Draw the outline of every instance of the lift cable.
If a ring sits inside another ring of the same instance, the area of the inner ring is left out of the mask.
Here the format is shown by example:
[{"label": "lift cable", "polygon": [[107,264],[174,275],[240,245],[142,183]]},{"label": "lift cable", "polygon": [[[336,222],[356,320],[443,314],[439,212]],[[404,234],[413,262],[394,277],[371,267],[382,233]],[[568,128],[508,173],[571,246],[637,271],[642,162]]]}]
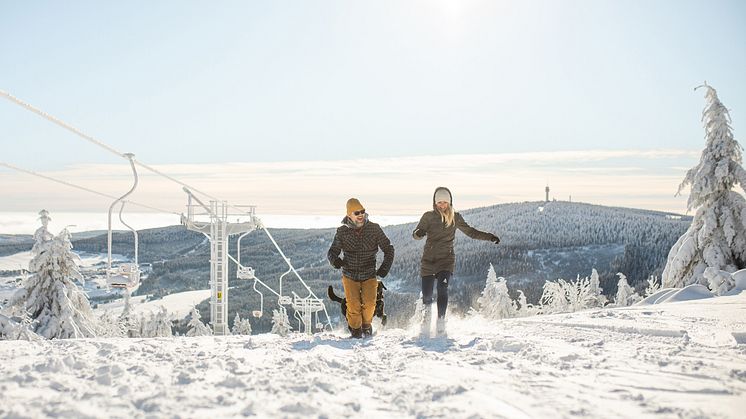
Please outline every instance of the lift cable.
[{"label": "lift cable", "polygon": [[[45,179],[54,182],[104,197],[116,200],[118,197],[101,192],[65,181],[48,176],[29,170],[18,167],[4,162],[0,162],[0,166]],[[141,207],[153,210],[160,213],[173,214],[178,216],[182,214],[177,212],[165,210],[148,205],[128,200],[127,203]]]},{"label": "lift cable", "polygon": [[[0,96],[1,96],[18,105],[69,131],[86,140],[122,158],[127,159],[126,153],[119,151],[105,143],[85,133],[71,125],[48,113],[41,110],[1,89]],[[136,160],[135,163],[141,167],[176,183],[200,194],[216,201],[222,201],[211,195],[174,178],[146,164]],[[229,206],[242,212],[245,211],[229,205]]]}]

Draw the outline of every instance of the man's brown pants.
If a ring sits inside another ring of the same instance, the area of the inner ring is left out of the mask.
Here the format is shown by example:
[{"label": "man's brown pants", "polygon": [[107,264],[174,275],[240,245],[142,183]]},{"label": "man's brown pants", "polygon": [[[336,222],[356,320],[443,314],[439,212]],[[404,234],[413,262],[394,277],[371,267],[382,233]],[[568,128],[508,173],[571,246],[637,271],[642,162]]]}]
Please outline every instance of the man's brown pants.
[{"label": "man's brown pants", "polygon": [[377,284],[378,282],[376,277],[363,281],[356,281],[344,276],[342,278],[347,307],[347,319],[349,327],[353,329],[360,329],[363,324],[371,325],[374,314],[376,302]]}]

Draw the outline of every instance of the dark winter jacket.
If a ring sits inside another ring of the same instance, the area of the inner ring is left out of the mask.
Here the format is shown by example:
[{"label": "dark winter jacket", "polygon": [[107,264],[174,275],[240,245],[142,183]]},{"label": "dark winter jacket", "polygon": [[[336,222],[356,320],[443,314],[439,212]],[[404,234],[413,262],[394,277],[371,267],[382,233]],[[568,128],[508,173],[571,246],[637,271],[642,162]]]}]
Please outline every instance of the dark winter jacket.
[{"label": "dark winter jacket", "polygon": [[[344,276],[357,281],[362,281],[377,277],[383,278],[388,274],[394,259],[394,247],[379,225],[368,220],[366,215],[365,223],[359,229],[347,216],[342,220],[343,224],[337,230],[332,244],[327,255],[329,262],[337,269],[341,267]],[[379,248],[383,251],[384,257],[380,267],[376,270],[376,255]],[[343,258],[339,257],[343,251]]]},{"label": "dark winter jacket", "polygon": [[454,241],[456,229],[460,230],[468,236],[474,239],[498,242],[499,240],[494,234],[480,231],[468,225],[459,212],[455,212],[454,225],[446,226],[433,201],[433,210],[424,213],[413,233],[413,237],[418,240],[427,237],[421,261],[421,276],[434,275],[443,271],[453,272],[455,267]]}]

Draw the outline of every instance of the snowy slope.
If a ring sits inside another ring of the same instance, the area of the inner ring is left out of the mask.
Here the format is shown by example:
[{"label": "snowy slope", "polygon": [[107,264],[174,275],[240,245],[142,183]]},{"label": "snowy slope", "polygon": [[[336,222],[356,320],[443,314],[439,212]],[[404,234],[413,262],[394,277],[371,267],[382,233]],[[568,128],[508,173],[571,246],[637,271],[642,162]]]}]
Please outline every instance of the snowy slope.
[{"label": "snowy slope", "polygon": [[5,270],[12,271],[19,270],[28,270],[29,261],[33,258],[31,251],[24,252],[20,252],[9,256],[0,257],[0,271]]},{"label": "snowy slope", "polygon": [[[158,311],[161,307],[165,308],[173,319],[181,319],[185,317],[193,307],[210,297],[211,289],[197,290],[171,294],[159,299],[145,302],[146,296],[139,296],[131,297],[132,310],[138,314],[153,313]],[[97,314],[108,312],[113,315],[120,315],[124,307],[124,303],[123,299],[119,299],[103,304],[99,304],[96,310]]]},{"label": "snowy slope", "polygon": [[490,322],[477,317],[449,322],[450,339],[417,340],[410,331],[395,329],[383,331],[370,340],[348,340],[339,332],[309,336],[294,334],[286,338],[273,335],[186,338],[60,340],[37,342],[0,341],[0,417],[24,417],[232,417],[248,415],[263,417],[481,417],[485,418],[566,417],[715,417],[738,418],[746,408],[746,292],[733,296]]},{"label": "snowy slope", "polygon": [[[5,270],[13,271],[14,270],[28,270],[29,263],[33,257],[31,250],[10,255],[0,257],[0,271]],[[105,264],[109,256],[105,253],[73,252],[79,255],[81,261],[80,266],[84,268],[89,268],[99,264]],[[129,260],[122,255],[112,254],[112,260],[116,262]]]}]

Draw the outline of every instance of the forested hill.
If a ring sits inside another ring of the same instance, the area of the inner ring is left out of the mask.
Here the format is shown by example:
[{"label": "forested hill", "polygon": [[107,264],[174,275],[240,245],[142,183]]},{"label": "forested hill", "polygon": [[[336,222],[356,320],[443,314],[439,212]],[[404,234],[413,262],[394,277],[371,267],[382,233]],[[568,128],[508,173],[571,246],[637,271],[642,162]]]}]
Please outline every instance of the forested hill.
[{"label": "forested hill", "polygon": [[[524,288],[528,295],[537,293],[526,289],[533,285],[542,286],[545,280],[574,279],[577,275],[588,276],[592,268],[597,268],[609,293],[615,289],[612,279],[617,272],[625,273],[633,284],[643,282],[651,275],[660,276],[669,250],[678,238],[689,226],[691,218],[653,211],[555,201],[551,202],[531,202],[504,204],[468,210],[461,212],[467,222],[477,229],[496,233],[502,240],[498,247],[488,242],[473,240],[458,232],[456,247],[457,260],[456,276],[467,280],[484,278],[489,263],[494,264],[497,274],[508,278],[508,284]],[[414,224],[389,227],[386,229],[397,249],[397,259],[392,273],[399,278],[419,277],[419,259],[423,243],[410,239]]]},{"label": "forested hill", "polygon": [[[497,234],[503,240],[499,245],[470,239],[458,231],[456,243],[457,266],[451,288],[454,308],[468,309],[483,288],[489,264],[493,264],[498,275],[508,278],[508,286],[512,293],[523,289],[530,303],[538,301],[544,281],[589,276],[593,267],[599,271],[604,292],[609,295],[616,291],[616,272],[625,273],[633,286],[643,289],[645,281],[650,275],[660,276],[669,250],[690,224],[692,218],[652,211],[565,202],[524,202],[498,205],[462,211],[465,220],[475,228]],[[140,231],[140,263],[153,263],[153,269],[136,293],[160,296],[179,291],[209,288],[209,243],[204,236],[179,226]],[[329,266],[325,255],[334,236],[334,228],[322,229],[273,229],[272,233],[280,246],[315,292],[322,297],[328,284],[334,285],[341,292],[339,273]],[[386,281],[391,306],[414,300],[419,292],[419,268],[424,240],[415,242],[410,235],[416,223],[384,227],[396,250],[395,262]],[[264,233],[258,230],[242,239],[241,262],[254,268],[261,279],[271,284],[277,284],[277,278],[288,269]],[[249,282],[235,280],[235,266],[230,266],[233,307],[256,307],[258,299]],[[106,234],[72,241],[76,251],[106,252]],[[132,234],[115,233],[113,253],[133,256]],[[31,242],[7,240],[0,242],[0,253],[29,250]],[[304,292],[288,277],[285,283],[286,289]],[[231,254],[235,255],[235,236],[230,245]]]}]

